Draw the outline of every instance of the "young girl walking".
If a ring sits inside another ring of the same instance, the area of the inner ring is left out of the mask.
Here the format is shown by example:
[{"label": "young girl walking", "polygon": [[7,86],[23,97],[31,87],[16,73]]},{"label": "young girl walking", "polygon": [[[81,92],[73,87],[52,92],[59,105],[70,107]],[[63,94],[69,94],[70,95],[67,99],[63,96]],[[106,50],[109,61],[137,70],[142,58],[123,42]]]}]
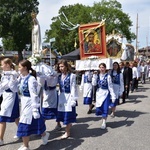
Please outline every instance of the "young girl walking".
[{"label": "young girl walking", "polygon": [[1,61],[1,67],[3,71],[2,74],[0,86],[0,95],[3,94],[3,100],[1,104],[0,117],[0,145],[3,145],[4,143],[4,135],[6,128],[6,122],[12,123],[10,122],[16,122],[16,125],[18,125],[19,119],[19,108],[18,91],[18,87],[17,89],[18,84],[17,79],[18,75],[16,71],[14,70],[14,66],[11,60],[12,59],[6,58]]},{"label": "young girl walking", "polygon": [[100,128],[102,129],[106,129],[106,122],[108,114],[110,101],[110,95],[112,99],[113,104],[115,102],[116,98],[116,96],[114,92],[113,87],[112,81],[110,76],[107,72],[106,69],[106,65],[105,63],[101,63],[99,66],[99,69],[100,73],[98,74],[94,74],[92,80],[92,82],[93,86],[97,86],[96,97],[96,114],[97,116],[102,115],[102,124]]},{"label": "young girl walking", "polygon": [[110,72],[110,75],[112,79],[113,86],[114,92],[116,96],[116,98],[115,102],[114,102],[111,101],[110,105],[112,113],[111,111],[111,117],[115,117],[115,114],[116,106],[119,102],[119,98],[122,97],[124,91],[124,87],[123,74],[121,72],[120,67],[118,62],[114,62],[113,64],[113,68]]},{"label": "young girl walking", "polygon": [[38,86],[35,76],[36,78],[36,73],[31,67],[31,62],[27,60],[23,60],[23,61],[19,63],[19,68],[18,68],[21,74],[21,78],[19,79],[18,79],[20,84],[21,100],[21,115],[18,127],[17,135],[18,137],[22,137],[23,143],[23,145],[17,150],[29,150],[29,136],[33,134],[41,135],[42,137],[42,144],[45,145],[47,144],[49,136],[49,133],[44,131],[46,130],[45,122],[39,110],[40,104],[40,102],[37,91],[37,86]]},{"label": "young girl walking", "polygon": [[64,125],[66,125],[65,133],[61,136],[61,139],[65,139],[69,137],[70,135],[70,129],[72,125],[72,123],[76,122],[76,104],[78,96],[77,94],[76,83],[76,75],[72,73],[71,74],[70,68],[66,60],[60,60],[58,63],[58,73],[60,73],[60,75],[58,77],[58,81],[60,89],[58,103],[58,109],[57,122],[63,122]]},{"label": "young girl walking", "polygon": [[83,89],[83,104],[85,105],[89,105],[89,109],[87,113],[87,114],[91,114],[92,112],[92,110],[94,106],[92,103],[93,99],[93,90],[92,81],[92,77],[93,75],[91,71],[85,71],[85,72],[82,76],[81,84],[80,89],[84,88]]}]

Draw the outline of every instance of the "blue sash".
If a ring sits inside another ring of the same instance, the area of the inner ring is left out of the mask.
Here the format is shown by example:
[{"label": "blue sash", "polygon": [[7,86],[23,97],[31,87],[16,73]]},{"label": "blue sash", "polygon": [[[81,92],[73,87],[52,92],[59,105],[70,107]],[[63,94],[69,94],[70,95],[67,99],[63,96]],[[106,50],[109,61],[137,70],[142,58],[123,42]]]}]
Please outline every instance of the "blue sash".
[{"label": "blue sash", "polygon": [[103,89],[108,89],[108,85],[107,78],[108,74],[107,73],[101,81],[99,75],[98,76],[97,83],[97,87]]},{"label": "blue sash", "polygon": [[59,75],[58,79],[60,87],[60,92],[70,93],[71,92],[70,89],[70,74],[68,74],[64,81],[64,83],[61,79],[61,75]]},{"label": "blue sash", "polygon": [[111,72],[112,83],[115,84],[121,85],[120,84],[120,72],[118,75],[118,73],[115,75],[113,75],[113,69]]},{"label": "blue sash", "polygon": [[30,95],[28,87],[28,82],[30,75],[28,75],[28,76],[24,81],[21,87],[20,88],[22,95],[25,96],[30,97]]}]

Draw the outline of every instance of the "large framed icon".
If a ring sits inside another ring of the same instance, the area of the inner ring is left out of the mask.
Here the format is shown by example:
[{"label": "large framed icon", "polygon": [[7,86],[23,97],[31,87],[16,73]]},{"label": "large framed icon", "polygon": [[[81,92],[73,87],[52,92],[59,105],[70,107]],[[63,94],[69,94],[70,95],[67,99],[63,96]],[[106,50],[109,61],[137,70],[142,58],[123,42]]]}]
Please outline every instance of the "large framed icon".
[{"label": "large framed icon", "polygon": [[80,49],[80,58],[82,59],[86,59],[88,57],[93,56],[97,56],[101,58],[106,58],[106,42],[105,27],[105,23],[103,22],[98,22],[94,23],[81,25],[79,27],[79,33]]}]

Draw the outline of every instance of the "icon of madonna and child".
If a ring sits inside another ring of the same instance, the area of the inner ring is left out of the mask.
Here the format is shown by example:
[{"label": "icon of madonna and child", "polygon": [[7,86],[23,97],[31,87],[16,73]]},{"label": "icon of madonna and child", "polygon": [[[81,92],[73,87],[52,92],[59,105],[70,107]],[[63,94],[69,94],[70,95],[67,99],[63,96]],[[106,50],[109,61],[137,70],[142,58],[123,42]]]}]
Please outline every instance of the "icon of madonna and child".
[{"label": "icon of madonna and child", "polygon": [[101,40],[100,29],[95,29],[97,30],[89,29],[91,30],[86,30],[86,31],[84,35],[84,53],[98,53],[102,52],[101,44]]}]

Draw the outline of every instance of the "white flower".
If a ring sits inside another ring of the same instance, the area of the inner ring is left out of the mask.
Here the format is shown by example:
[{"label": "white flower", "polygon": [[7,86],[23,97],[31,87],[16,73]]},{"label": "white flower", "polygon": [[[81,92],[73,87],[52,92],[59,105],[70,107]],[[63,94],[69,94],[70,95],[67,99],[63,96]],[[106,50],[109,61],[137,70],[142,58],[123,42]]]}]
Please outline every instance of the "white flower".
[{"label": "white flower", "polygon": [[87,58],[88,59],[93,60],[94,59],[98,59],[100,57],[96,56],[93,56],[93,55]]},{"label": "white flower", "polygon": [[41,58],[38,56],[32,56],[28,58],[28,59],[34,67],[35,65],[36,67],[37,63],[41,62]]}]

